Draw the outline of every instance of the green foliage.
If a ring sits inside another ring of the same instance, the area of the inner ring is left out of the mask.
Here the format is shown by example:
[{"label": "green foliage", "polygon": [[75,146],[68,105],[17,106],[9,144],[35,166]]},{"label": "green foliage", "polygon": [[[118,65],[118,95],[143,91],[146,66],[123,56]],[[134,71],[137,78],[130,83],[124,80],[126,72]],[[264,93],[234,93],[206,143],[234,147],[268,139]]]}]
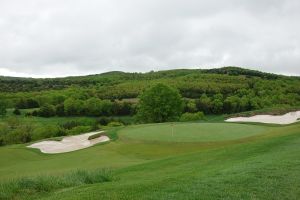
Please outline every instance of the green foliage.
[{"label": "green foliage", "polygon": [[65,116],[64,105],[63,103],[56,105],[55,110],[57,116]]},{"label": "green foliage", "polygon": [[135,103],[132,102],[116,101],[113,104],[112,108],[113,110],[113,114],[117,116],[121,116],[132,115],[135,113]]},{"label": "green foliage", "polygon": [[19,109],[17,108],[15,108],[13,112],[14,115],[21,115],[21,113]]},{"label": "green foliage", "polygon": [[185,113],[181,115],[180,120],[180,121],[184,122],[189,121],[195,121],[204,119],[204,113],[202,112],[198,112],[196,113]]},{"label": "green foliage", "polygon": [[86,133],[92,131],[92,127],[90,126],[77,126],[71,129],[66,131],[68,135],[77,135],[82,133]]},{"label": "green foliage", "polygon": [[100,137],[104,135],[105,135],[105,133],[101,133],[103,132],[92,135],[88,137],[88,140],[92,140]]},{"label": "green foliage", "polygon": [[185,104],[184,111],[187,112],[193,113],[197,111],[197,106],[195,100],[185,100]]},{"label": "green foliage", "polygon": [[45,104],[39,109],[38,114],[39,116],[46,117],[51,117],[56,115],[55,107],[52,105],[49,104]]},{"label": "green foliage", "polygon": [[33,138],[35,140],[40,140],[40,139],[56,137],[65,136],[67,134],[66,130],[57,125],[46,125],[44,126],[39,126],[35,128],[32,132]]},{"label": "green foliage", "polygon": [[141,121],[146,122],[160,122],[173,121],[179,118],[181,114],[183,107],[183,103],[180,95],[177,90],[163,84],[157,84],[141,94],[140,99],[138,110],[138,117]]},{"label": "green foliage", "polygon": [[6,111],[7,107],[5,103],[5,102],[0,100],[0,116],[2,116],[6,114]]},{"label": "green foliage", "polygon": [[39,105],[38,101],[34,100],[36,99],[28,98],[23,98],[23,97],[17,102],[16,107],[20,109],[35,108],[39,107]]},{"label": "green foliage", "polygon": [[32,133],[34,128],[32,124],[28,123],[24,124],[23,123],[21,124],[17,119],[13,118],[9,118],[7,121],[7,123],[5,124],[0,125],[0,130],[1,128],[0,135],[1,145],[9,144],[24,143],[30,142],[32,139]]},{"label": "green foliage", "polygon": [[[266,73],[234,67],[226,67],[224,68],[205,70],[174,70],[143,73],[133,73],[113,72],[95,75],[80,77],[73,77],[53,79],[33,79],[4,77],[0,77],[0,99],[5,102],[7,107],[28,108],[40,107],[46,104],[54,105],[56,108],[56,116],[115,116],[132,115],[136,114],[137,97],[146,89],[156,84],[161,83],[177,89],[181,95],[188,100],[185,104],[184,108],[184,112],[196,112],[201,111],[206,114],[233,113],[284,105],[296,106],[300,105],[300,91],[299,87],[300,81],[299,77],[290,77]],[[222,94],[222,98],[218,97]],[[38,114],[36,112],[31,115]]]},{"label": "green foliage", "polygon": [[88,113],[93,116],[99,116],[102,112],[102,103],[100,99],[96,98],[92,98],[88,99],[85,103],[86,105],[87,113]]},{"label": "green foliage", "polygon": [[65,129],[69,130],[73,128],[81,125],[82,124],[78,121],[70,120],[72,121],[68,121],[64,123],[60,124],[61,127]]},{"label": "green foliage", "polygon": [[211,98],[209,97],[204,93],[205,94],[202,94],[200,98],[197,102],[197,106],[198,110],[200,110],[207,114],[211,113],[212,112],[212,108],[213,106]]},{"label": "green foliage", "polygon": [[64,101],[64,111],[66,115],[73,116],[79,115],[83,112],[84,108],[84,102],[82,100],[71,98],[69,98]]},{"label": "green foliage", "polygon": [[123,123],[115,121],[111,121],[113,122],[109,122],[107,125],[107,126],[112,127],[124,126],[123,125]]},{"label": "green foliage", "polygon": [[112,107],[113,105],[111,101],[107,100],[102,100],[100,104],[101,112],[100,114],[106,116],[108,116],[112,114],[112,109],[113,109]]}]

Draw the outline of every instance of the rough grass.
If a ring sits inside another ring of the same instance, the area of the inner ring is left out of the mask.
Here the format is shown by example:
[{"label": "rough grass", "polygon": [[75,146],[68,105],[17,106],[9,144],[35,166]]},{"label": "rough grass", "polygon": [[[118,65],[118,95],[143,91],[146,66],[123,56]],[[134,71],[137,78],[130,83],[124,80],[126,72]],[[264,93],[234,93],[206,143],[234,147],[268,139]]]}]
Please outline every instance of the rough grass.
[{"label": "rough grass", "polygon": [[95,139],[105,135],[105,134],[106,133],[102,132],[100,133],[99,133],[89,136],[88,139],[89,140]]},{"label": "rough grass", "polygon": [[92,184],[113,181],[113,176],[111,171],[106,169],[100,169],[98,170],[89,171],[85,170],[78,170],[63,174],[59,175],[42,175],[31,177],[27,177],[15,178],[9,181],[0,184],[0,199],[15,199],[33,196],[43,193],[51,192],[59,189],[77,186],[88,184]]}]

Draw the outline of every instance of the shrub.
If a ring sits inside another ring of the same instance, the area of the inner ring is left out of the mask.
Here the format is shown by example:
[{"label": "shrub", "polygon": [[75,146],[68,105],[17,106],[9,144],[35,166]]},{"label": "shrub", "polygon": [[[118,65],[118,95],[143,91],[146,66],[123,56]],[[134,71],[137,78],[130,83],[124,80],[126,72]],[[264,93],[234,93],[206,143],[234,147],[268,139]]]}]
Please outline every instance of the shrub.
[{"label": "shrub", "polygon": [[77,135],[83,133],[85,133],[91,131],[91,126],[78,126],[71,129],[72,130],[67,130],[67,134],[70,135]]},{"label": "shrub", "polygon": [[115,121],[110,122],[107,126],[112,127],[124,126],[123,125],[123,123]]},{"label": "shrub", "polygon": [[6,145],[5,144],[5,142],[3,136],[0,135],[0,146]]},{"label": "shrub", "polygon": [[6,134],[5,138],[5,143],[8,144],[26,143],[31,141],[32,139],[32,132],[33,128],[30,124],[26,124],[26,125],[19,126],[15,128]]},{"label": "shrub", "polygon": [[81,124],[77,121],[68,121],[60,125],[62,127],[65,129],[69,130],[80,125]]},{"label": "shrub", "polygon": [[204,115],[203,112],[198,112],[196,113],[185,113],[181,115],[180,120],[181,121],[183,122],[188,121],[194,121],[204,119]]},{"label": "shrub", "polygon": [[42,117],[50,117],[55,116],[55,108],[54,106],[49,104],[46,104],[42,106],[38,112],[38,115]]},{"label": "shrub", "polygon": [[55,106],[55,111],[57,116],[64,116],[65,115],[64,110],[64,104],[62,103]]},{"label": "shrub", "polygon": [[19,109],[17,108],[15,108],[13,112],[13,114],[17,115],[21,115],[21,113]]},{"label": "shrub", "polygon": [[3,116],[6,115],[6,114],[7,110],[6,112],[7,107],[3,101],[0,101],[0,116],[3,115]]},{"label": "shrub", "polygon": [[102,125],[105,126],[110,122],[112,121],[112,118],[106,117],[101,117],[97,119],[97,122]]},{"label": "shrub", "polygon": [[35,140],[47,138],[63,136],[66,135],[66,130],[61,127],[57,125],[48,125],[46,126],[40,126],[33,130],[33,139]]},{"label": "shrub", "polygon": [[14,129],[21,125],[21,123],[19,119],[15,117],[9,117],[6,121],[6,122],[9,127],[9,128]]}]

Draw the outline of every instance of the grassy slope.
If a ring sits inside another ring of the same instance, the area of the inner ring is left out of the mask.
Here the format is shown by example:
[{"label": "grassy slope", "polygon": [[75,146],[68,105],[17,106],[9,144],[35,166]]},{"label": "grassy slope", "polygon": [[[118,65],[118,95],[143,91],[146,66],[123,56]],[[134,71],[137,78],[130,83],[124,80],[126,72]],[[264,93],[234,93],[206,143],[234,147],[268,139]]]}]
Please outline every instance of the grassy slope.
[{"label": "grassy slope", "polygon": [[[259,127],[266,128],[266,132],[262,134],[230,141],[207,142],[203,143],[198,142],[180,143],[143,141],[123,138],[105,145],[98,145],[84,150],[58,155],[45,155],[33,150],[24,149],[23,145],[17,145],[0,148],[0,174],[1,180],[17,176],[16,171],[23,175],[45,173],[60,173],[67,170],[79,168],[91,169],[102,167],[110,167],[115,168],[115,172],[119,180],[109,183],[92,185],[62,190],[50,195],[48,199],[162,199],[214,199],[223,197],[229,199],[281,199],[285,198],[294,199],[300,195],[300,161],[299,157],[300,149],[300,123],[291,126],[277,127]],[[224,124],[213,123],[217,127],[222,128]]]},{"label": "grassy slope", "polygon": [[[15,176],[26,174],[33,174],[41,172],[53,173],[76,168],[84,168],[109,167],[118,168],[155,159],[162,158],[176,154],[196,151],[210,147],[214,147],[223,144],[231,143],[231,141],[226,141],[223,143],[201,143],[197,142],[189,143],[172,143],[164,142],[165,136],[161,136],[162,142],[141,141],[137,138],[133,139],[127,139],[126,137],[122,137],[122,128],[120,134],[120,139],[105,145],[97,145],[93,147],[78,151],[69,153],[50,155],[40,153],[38,150],[34,149],[24,148],[25,145],[12,145],[0,148],[0,155],[2,162],[0,164],[0,175],[2,179]],[[214,135],[219,130],[226,128],[233,130],[234,127],[247,126],[245,125],[218,123],[213,123],[212,125],[217,128],[210,134]],[[197,125],[193,123],[178,123],[175,127],[184,125],[193,127]],[[252,126],[257,130],[267,129],[267,127],[259,126]],[[164,125],[154,126],[156,131],[160,131],[160,129]],[[138,126],[133,126],[128,129],[134,131]],[[180,137],[184,140],[190,140],[190,137]],[[145,125],[141,127],[147,127],[150,125]],[[186,136],[193,136],[192,133]],[[205,123],[200,125],[204,127]],[[128,128],[125,129],[127,132]]]}]

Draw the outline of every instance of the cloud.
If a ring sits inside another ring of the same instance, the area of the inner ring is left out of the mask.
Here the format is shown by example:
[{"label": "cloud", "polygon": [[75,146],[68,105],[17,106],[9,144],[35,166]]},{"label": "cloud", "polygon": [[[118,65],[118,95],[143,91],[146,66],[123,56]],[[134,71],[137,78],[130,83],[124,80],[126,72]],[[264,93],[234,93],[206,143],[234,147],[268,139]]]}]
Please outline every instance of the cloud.
[{"label": "cloud", "polygon": [[146,71],[163,69],[180,68],[219,67],[228,65],[243,66],[269,72],[300,75],[300,28],[298,24],[300,17],[300,2],[296,0],[231,0],[225,1],[209,0],[166,0],[162,1],[156,0],[149,1],[143,0],[92,0],[88,1],[80,0],[29,0],[25,1],[13,0],[1,0],[0,5],[0,73],[4,75],[11,75],[48,77],[98,73],[114,70],[131,71]]}]

